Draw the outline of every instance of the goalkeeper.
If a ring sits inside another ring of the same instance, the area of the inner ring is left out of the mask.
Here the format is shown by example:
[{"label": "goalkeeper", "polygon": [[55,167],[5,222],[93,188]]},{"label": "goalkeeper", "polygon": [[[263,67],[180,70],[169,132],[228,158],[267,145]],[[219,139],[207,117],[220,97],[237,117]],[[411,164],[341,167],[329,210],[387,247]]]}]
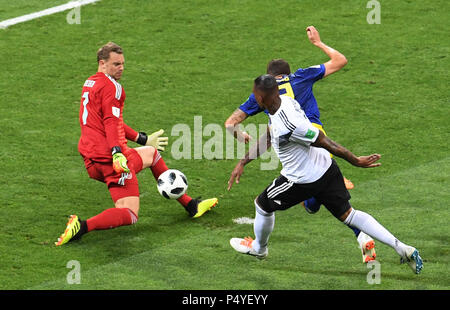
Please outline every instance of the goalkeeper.
[{"label": "goalkeeper", "polygon": [[[168,169],[160,154],[168,144],[168,138],[162,136],[164,132],[162,129],[148,136],[142,132],[138,132],[125,124],[123,120],[123,110],[125,98],[125,93],[122,87],[117,81],[121,78],[124,67],[123,49],[115,43],[109,42],[97,51],[98,72],[87,79],[83,86],[79,117],[81,129],[81,137],[78,145],[78,149],[84,160],[85,166],[90,177],[106,184],[116,207],[107,209],[95,216],[83,221],[76,215],[71,215],[64,232],[55,243],[58,246],[80,238],[84,234],[93,230],[103,230],[136,223],[138,219],[139,205],[139,193],[138,182],[136,174],[146,168],[150,168],[155,178]],[[193,218],[199,217],[216,205],[219,200],[215,198],[204,200],[194,199],[185,194],[177,200]],[[128,148],[127,140],[133,141],[143,146],[136,148]]]}]

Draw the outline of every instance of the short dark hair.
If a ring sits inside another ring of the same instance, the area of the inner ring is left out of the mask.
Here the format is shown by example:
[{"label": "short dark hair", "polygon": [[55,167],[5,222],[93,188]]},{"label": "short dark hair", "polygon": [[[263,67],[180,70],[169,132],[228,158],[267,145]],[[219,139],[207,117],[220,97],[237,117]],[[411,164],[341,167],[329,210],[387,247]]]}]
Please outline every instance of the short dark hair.
[{"label": "short dark hair", "polygon": [[291,73],[290,67],[288,62],[283,59],[273,59],[268,63],[267,68],[267,74],[270,74],[274,76],[281,75],[287,75]]},{"label": "short dark hair", "polygon": [[258,77],[254,80],[254,84],[256,89],[263,91],[264,93],[268,93],[272,92],[276,90],[278,93],[278,84],[274,76],[273,76],[269,74],[265,74]]},{"label": "short dark hair", "polygon": [[109,59],[111,51],[112,52],[119,54],[123,54],[123,51],[121,47],[115,43],[113,42],[109,42],[106,44],[98,50],[97,55],[97,62],[99,62],[101,60],[107,61]]}]

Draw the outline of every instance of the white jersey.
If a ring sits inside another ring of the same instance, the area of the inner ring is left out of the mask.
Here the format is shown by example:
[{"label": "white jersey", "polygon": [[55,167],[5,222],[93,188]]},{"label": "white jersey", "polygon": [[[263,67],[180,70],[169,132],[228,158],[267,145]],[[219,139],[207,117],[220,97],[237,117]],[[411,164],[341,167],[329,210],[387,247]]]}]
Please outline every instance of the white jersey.
[{"label": "white jersey", "polygon": [[316,181],[324,175],[331,165],[332,161],[329,152],[322,148],[311,147],[310,143],[314,143],[319,135],[319,129],[313,126],[301,108],[297,101],[287,96],[282,95],[280,108],[272,115],[269,112],[269,125],[272,145],[282,164],[281,174],[294,183],[311,183]]}]

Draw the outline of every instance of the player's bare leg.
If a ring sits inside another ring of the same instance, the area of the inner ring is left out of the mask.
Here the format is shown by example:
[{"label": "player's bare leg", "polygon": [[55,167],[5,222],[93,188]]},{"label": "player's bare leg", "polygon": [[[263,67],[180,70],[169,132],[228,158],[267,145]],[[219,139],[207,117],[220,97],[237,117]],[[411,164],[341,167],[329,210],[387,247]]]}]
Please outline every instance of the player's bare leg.
[{"label": "player's bare leg", "polygon": [[131,196],[127,197],[125,197],[120,199],[116,201],[115,206],[117,208],[127,208],[131,210],[134,214],[134,215],[138,216],[140,202],[139,197]]},{"label": "player's bare leg", "polygon": [[152,166],[154,155],[156,150],[154,147],[148,146],[145,146],[136,148],[135,149],[141,157],[143,165],[142,169],[150,168]]},{"label": "player's bare leg", "polygon": [[[150,146],[146,146],[142,147],[134,148],[142,158],[143,165],[143,169],[150,168],[156,180],[164,171],[168,170],[168,169],[159,151],[154,148]],[[210,210],[218,204],[218,198],[205,199],[207,200],[194,199],[185,194],[176,200],[185,208],[190,217],[197,218],[201,216],[205,213]]]}]

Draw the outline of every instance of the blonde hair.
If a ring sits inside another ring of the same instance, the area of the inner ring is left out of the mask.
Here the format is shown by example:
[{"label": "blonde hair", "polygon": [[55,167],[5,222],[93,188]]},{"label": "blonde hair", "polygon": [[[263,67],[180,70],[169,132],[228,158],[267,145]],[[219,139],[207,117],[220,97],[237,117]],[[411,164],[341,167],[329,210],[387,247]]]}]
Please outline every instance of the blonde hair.
[{"label": "blonde hair", "polygon": [[121,47],[115,43],[113,42],[109,42],[103,46],[98,50],[97,55],[97,62],[99,62],[101,60],[107,61],[109,59],[111,51],[112,52],[114,52],[118,54],[123,54],[123,51]]}]

